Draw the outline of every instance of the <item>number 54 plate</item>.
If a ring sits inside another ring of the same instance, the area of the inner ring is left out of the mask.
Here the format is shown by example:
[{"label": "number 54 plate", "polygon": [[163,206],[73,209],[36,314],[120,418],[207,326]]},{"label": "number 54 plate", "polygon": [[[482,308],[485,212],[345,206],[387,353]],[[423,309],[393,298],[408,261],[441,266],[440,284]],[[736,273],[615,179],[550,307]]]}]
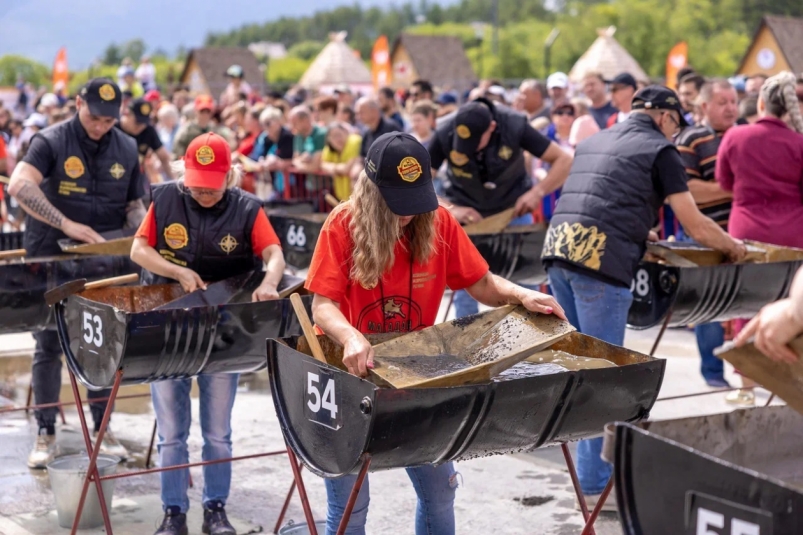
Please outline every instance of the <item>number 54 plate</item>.
[{"label": "number 54 plate", "polygon": [[340,385],[331,370],[309,363],[304,363],[304,391],[303,401],[305,414],[308,420],[334,430],[339,430],[342,426],[342,416],[340,408]]}]

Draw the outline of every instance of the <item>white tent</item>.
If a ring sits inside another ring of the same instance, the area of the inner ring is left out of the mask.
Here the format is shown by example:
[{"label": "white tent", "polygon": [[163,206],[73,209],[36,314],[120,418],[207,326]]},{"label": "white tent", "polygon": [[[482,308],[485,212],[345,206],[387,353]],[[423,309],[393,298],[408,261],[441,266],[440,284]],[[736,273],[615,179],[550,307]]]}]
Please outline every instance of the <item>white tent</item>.
[{"label": "white tent", "polygon": [[335,34],[330,34],[330,41],[315,59],[301,78],[299,84],[306,88],[324,91],[340,85],[349,85],[354,90],[361,90],[367,86],[372,88],[372,79],[371,72],[365,64],[345,42],[347,32],[340,32]]},{"label": "white tent", "polygon": [[612,26],[606,29],[598,29],[599,36],[589,48],[579,59],[572,68],[569,74],[570,80],[574,83],[580,83],[586,72],[593,71],[599,72],[608,80],[620,73],[627,72],[634,76],[637,80],[649,80],[648,76],[633,57],[613,38],[616,28]]}]

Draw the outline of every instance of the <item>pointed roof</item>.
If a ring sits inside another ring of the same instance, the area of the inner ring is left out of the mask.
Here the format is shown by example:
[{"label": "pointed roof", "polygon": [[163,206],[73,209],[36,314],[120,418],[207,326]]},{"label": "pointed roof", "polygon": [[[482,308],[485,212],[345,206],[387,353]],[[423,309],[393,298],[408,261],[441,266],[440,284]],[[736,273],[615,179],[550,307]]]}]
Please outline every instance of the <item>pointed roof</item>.
[{"label": "pointed roof", "polygon": [[315,89],[322,85],[351,84],[372,84],[372,78],[371,73],[365,64],[344,41],[348,32],[330,33],[330,41],[313,61],[299,81],[304,88]]},{"label": "pointed roof", "polygon": [[579,84],[586,72],[595,71],[602,73],[604,78],[610,79],[623,72],[629,73],[638,80],[649,80],[648,76],[638,63],[628,52],[613,36],[617,28],[612,26],[606,29],[597,30],[599,36],[589,48],[578,60],[572,68],[569,74],[570,79]]},{"label": "pointed roof", "polygon": [[265,84],[263,72],[258,61],[252,52],[246,48],[236,47],[208,47],[206,48],[198,48],[191,50],[185,62],[183,70],[179,79],[184,81],[188,69],[194,59],[200,69],[212,94],[215,98],[227,88],[229,81],[226,75],[226,70],[233,65],[239,65],[243,68],[244,79],[252,88],[262,90]]},{"label": "pointed roof", "polygon": [[767,27],[772,34],[791,69],[796,75],[800,75],[803,70],[803,35],[803,18],[797,18],[767,15],[763,17],[761,22],[753,38],[753,42],[746,52],[741,62],[737,72],[741,71],[745,62],[753,49],[755,45],[755,41],[763,27]]},{"label": "pointed roof", "polygon": [[461,39],[455,36],[407,34],[403,33],[396,39],[391,54],[392,58],[400,44],[404,47],[411,59],[416,72],[421,79],[427,80],[435,86],[448,86],[458,88],[466,88],[476,81],[477,77],[465,52]]}]

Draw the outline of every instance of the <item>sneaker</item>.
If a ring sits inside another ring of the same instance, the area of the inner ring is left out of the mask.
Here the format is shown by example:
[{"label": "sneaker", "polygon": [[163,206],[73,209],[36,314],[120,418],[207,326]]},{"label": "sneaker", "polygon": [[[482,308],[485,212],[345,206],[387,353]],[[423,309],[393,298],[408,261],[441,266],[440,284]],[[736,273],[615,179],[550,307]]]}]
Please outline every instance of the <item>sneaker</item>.
[{"label": "sneaker", "polygon": [[[618,510],[615,492],[613,489],[609,494],[601,509],[602,512],[617,512]],[[593,510],[599,501],[601,494],[597,494],[595,495],[584,495],[584,496],[589,513]],[[575,497],[575,510],[580,511],[581,509],[579,501]]]},{"label": "sneaker", "polygon": [[740,389],[726,394],[726,402],[741,406],[749,407],[755,405],[755,395],[752,389]]},{"label": "sneaker", "polygon": [[29,468],[36,469],[45,469],[48,463],[55,458],[56,446],[56,434],[47,434],[43,428],[36,438],[35,444],[29,454],[27,463]]},{"label": "sneaker", "polygon": [[729,382],[723,378],[708,378],[704,380],[709,387],[718,388],[730,388]]},{"label": "sneaker", "polygon": [[204,506],[204,516],[202,528],[202,533],[210,535],[236,535],[236,530],[229,522],[222,502],[216,501],[214,502],[207,502]]},{"label": "sneaker", "polygon": [[[129,453],[125,447],[116,438],[110,428],[107,428],[100,446],[100,453],[119,457],[121,461],[125,461],[129,457]],[[98,433],[97,431],[93,433],[92,438],[93,444],[95,444]]]},{"label": "sneaker", "polygon": [[180,513],[177,507],[170,507],[165,513],[162,523],[157,530],[154,535],[188,535],[188,528],[186,522],[186,514]]}]

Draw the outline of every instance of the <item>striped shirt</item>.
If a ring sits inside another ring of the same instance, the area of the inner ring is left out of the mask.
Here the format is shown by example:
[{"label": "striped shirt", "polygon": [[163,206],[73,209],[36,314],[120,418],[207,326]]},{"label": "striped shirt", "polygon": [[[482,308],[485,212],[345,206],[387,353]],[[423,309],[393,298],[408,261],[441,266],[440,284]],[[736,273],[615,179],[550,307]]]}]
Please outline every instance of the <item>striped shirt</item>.
[{"label": "striped shirt", "polygon": [[[715,132],[710,126],[703,124],[687,128],[678,136],[676,144],[685,168],[688,179],[698,179],[709,182],[715,182],[715,170],[718,150],[725,132]],[[732,204],[731,200],[702,203],[698,203],[698,207],[702,213],[713,220],[726,229],[731,210]]]}]

